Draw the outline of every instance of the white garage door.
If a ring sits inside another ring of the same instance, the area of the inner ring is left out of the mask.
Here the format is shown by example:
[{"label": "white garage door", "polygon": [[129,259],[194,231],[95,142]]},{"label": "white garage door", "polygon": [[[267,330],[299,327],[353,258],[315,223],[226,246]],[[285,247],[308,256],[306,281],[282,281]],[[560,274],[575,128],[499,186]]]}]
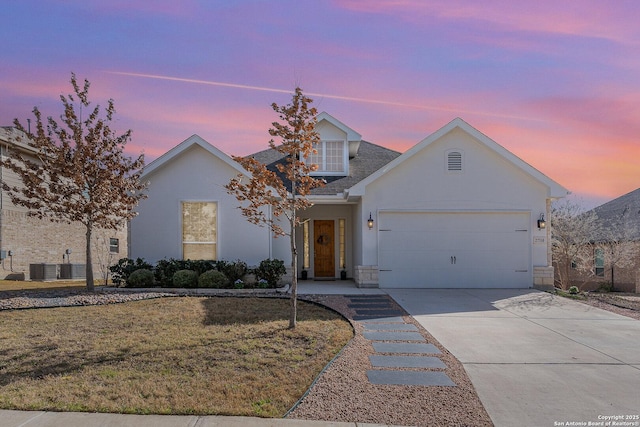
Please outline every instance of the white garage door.
[{"label": "white garage door", "polygon": [[532,283],[530,260],[529,213],[513,212],[490,212],[454,213],[450,212],[426,213],[422,212],[400,213],[382,212],[379,216],[379,285],[385,288],[529,288]]}]

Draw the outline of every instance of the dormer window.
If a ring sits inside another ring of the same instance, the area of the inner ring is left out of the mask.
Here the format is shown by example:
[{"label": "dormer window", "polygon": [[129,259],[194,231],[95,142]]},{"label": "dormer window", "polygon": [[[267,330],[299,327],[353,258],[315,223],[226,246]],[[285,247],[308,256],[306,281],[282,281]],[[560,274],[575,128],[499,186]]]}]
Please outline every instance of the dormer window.
[{"label": "dormer window", "polygon": [[309,163],[318,165],[318,169],[311,175],[347,175],[348,171],[348,151],[346,143],[344,140],[322,140],[318,145],[314,147],[318,154],[311,154],[308,159]]}]

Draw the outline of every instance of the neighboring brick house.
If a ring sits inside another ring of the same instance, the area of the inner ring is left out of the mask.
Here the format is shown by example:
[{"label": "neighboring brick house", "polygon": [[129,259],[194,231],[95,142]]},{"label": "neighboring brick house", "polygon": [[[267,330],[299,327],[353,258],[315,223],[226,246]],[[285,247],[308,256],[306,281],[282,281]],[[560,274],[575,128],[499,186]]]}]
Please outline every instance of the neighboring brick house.
[{"label": "neighboring brick house", "polygon": [[[74,224],[59,223],[28,216],[26,208],[15,206],[7,193],[0,187],[0,279],[30,279],[30,264],[38,264],[33,267],[36,274],[48,280],[61,277],[84,278],[83,267],[60,267],[60,264],[85,265],[86,228],[78,222]],[[94,240],[92,250],[94,275],[95,279],[101,279],[105,271],[105,267],[128,255],[127,232],[126,226],[118,231],[95,229],[93,233]],[[3,159],[9,154],[9,149],[18,150],[27,155],[34,155],[33,149],[19,139],[24,138],[24,134],[12,127],[0,127],[0,152]],[[12,171],[0,166],[0,181],[11,186],[20,185],[20,180]]]},{"label": "neighboring brick house", "polygon": [[[593,250],[593,266],[592,273],[588,275],[581,275],[574,269],[575,276],[571,276],[571,283],[586,291],[591,291],[613,284],[614,290],[624,292],[640,292],[640,188],[592,209],[601,225],[602,237],[598,238]],[[628,265],[622,265],[627,263],[620,262],[621,265],[612,265],[612,244],[612,239],[627,247],[623,249],[618,248],[617,252],[625,252],[620,257],[629,260]]]}]

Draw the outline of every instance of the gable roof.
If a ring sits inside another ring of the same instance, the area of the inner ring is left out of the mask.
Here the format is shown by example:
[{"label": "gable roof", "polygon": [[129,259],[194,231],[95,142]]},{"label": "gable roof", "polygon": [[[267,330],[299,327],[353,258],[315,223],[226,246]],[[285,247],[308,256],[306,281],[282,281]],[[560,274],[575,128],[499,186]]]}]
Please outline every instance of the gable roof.
[{"label": "gable roof", "polygon": [[354,130],[326,112],[323,111],[315,117],[318,124],[324,120],[325,120],[344,132],[347,136],[347,141],[358,141],[362,138],[360,134]]},{"label": "gable roof", "polygon": [[597,216],[601,224],[604,228],[614,232],[618,231],[622,235],[624,234],[623,227],[630,227],[627,231],[630,235],[626,236],[640,241],[640,188],[637,189],[597,207],[592,210]]},{"label": "gable roof", "polygon": [[0,129],[0,141],[8,145],[13,149],[22,152],[32,154],[37,154],[37,150],[27,142],[28,138],[27,134],[19,130],[15,127],[11,126],[2,126]]},{"label": "gable roof", "polygon": [[[314,176],[314,178],[326,180],[326,185],[322,187],[313,189],[311,195],[335,195],[343,192],[367,177],[402,154],[400,153],[366,141],[361,141],[357,155],[349,160],[349,175],[345,176]],[[284,175],[279,172],[276,165],[285,161],[285,156],[281,153],[273,149],[269,149],[247,156],[252,157],[256,160],[266,165],[269,170],[276,172],[288,188],[290,188],[290,183],[288,183]]]},{"label": "gable roof", "polygon": [[192,147],[197,146],[201,147],[212,155],[217,157],[234,169],[239,173],[247,174],[247,172],[236,162],[229,156],[209,143],[198,135],[194,134],[164,154],[145,166],[142,177],[144,177],[166,165],[170,161]]},{"label": "gable roof", "polygon": [[387,172],[400,165],[405,161],[455,129],[459,129],[470,135],[485,146],[549,188],[548,197],[555,198],[563,197],[570,193],[568,190],[539,171],[479,131],[460,118],[456,118],[421,141],[410,149],[376,172],[360,182],[348,191],[350,196],[359,196],[364,195],[366,186],[379,178]]}]

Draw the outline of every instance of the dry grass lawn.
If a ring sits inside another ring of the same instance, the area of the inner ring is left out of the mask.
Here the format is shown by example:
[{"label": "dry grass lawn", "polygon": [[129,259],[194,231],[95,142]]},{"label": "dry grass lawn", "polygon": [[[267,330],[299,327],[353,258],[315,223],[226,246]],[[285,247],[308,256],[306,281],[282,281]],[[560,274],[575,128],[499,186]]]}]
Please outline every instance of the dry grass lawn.
[{"label": "dry grass lawn", "polygon": [[29,291],[31,290],[38,291],[60,289],[68,289],[73,288],[86,289],[86,282],[77,280],[60,280],[44,282],[38,281],[18,281],[0,280],[0,292],[5,291],[23,291],[21,290]]},{"label": "dry grass lawn", "polygon": [[147,414],[211,414],[280,417],[296,403],[322,369],[353,336],[351,325],[333,312],[312,304],[299,302],[299,327],[288,331],[288,299],[252,298],[215,298],[175,297],[101,306],[36,309],[0,312],[0,407],[6,409],[109,412]]}]

